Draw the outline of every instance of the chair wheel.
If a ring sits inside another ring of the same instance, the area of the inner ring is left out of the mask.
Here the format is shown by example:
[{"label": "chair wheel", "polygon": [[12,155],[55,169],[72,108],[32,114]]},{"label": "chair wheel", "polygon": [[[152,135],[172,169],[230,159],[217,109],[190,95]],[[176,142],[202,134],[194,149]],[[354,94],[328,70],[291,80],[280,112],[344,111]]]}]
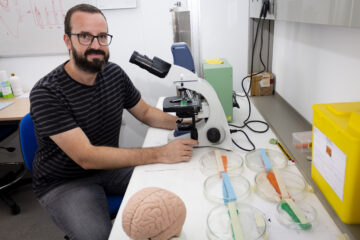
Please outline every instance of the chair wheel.
[{"label": "chair wheel", "polygon": [[20,213],[21,211],[20,207],[17,205],[13,205],[15,206],[11,206],[11,211],[13,215],[16,215]]}]

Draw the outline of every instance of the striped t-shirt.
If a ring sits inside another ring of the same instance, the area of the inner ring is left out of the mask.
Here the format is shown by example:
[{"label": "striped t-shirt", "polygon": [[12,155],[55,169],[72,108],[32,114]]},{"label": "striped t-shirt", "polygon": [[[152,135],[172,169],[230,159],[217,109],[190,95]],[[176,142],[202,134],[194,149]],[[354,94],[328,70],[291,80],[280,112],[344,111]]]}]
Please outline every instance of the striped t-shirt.
[{"label": "striped t-shirt", "polygon": [[104,70],[97,75],[96,82],[93,86],[84,85],[74,80],[68,75],[64,69],[65,63],[55,69],[35,84],[30,94],[30,100],[31,104],[30,111],[32,120],[33,120],[38,147],[33,164],[33,185],[36,196],[40,197],[54,187],[71,180],[88,176],[97,171],[93,170],[85,170],[65,154],[49,137],[56,134],[80,127],[93,145],[118,147],[118,143],[123,110],[134,107],[139,101],[141,97],[140,93],[134,86],[129,78],[123,70],[117,65],[113,63],[108,63]]}]

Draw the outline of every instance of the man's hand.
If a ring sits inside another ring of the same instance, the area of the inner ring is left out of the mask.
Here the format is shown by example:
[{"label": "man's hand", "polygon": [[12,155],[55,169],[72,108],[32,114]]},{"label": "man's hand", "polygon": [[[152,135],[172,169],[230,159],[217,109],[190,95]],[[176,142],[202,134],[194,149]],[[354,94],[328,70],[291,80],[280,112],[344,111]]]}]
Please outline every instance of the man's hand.
[{"label": "man's hand", "polygon": [[197,145],[199,144],[197,140],[189,139],[180,139],[169,143],[160,148],[160,152],[159,161],[162,163],[171,163],[184,162],[188,162],[191,158],[193,150],[193,146]]},{"label": "man's hand", "polygon": [[176,140],[166,145],[159,147],[146,148],[136,149],[118,148],[102,146],[93,146],[83,131],[78,127],[49,137],[75,162],[84,169],[117,169],[125,167],[135,166],[154,163],[173,163],[189,161],[192,155],[193,147],[194,145],[198,145],[198,141],[190,139],[186,139]]}]

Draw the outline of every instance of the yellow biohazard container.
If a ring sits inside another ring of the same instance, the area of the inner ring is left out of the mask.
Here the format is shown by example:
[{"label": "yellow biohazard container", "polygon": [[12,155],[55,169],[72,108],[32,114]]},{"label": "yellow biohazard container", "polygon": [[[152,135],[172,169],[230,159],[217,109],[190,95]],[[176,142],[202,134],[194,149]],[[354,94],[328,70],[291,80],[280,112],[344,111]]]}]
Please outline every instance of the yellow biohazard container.
[{"label": "yellow biohazard container", "polygon": [[313,105],[313,151],[312,170],[311,174],[314,181],[318,186],[339,217],[344,223],[351,224],[360,224],[360,209],[359,205],[360,201],[360,102],[344,103],[318,104]]}]

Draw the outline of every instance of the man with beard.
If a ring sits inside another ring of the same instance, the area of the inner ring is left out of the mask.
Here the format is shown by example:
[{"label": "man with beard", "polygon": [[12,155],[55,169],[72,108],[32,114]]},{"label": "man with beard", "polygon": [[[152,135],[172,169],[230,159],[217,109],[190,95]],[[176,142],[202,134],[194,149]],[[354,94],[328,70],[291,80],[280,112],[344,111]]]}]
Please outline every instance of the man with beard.
[{"label": "man with beard", "polygon": [[130,149],[118,148],[118,142],[123,110],[125,108],[136,118],[148,126],[175,129],[177,118],[150,106],[142,99],[140,94],[124,71],[117,65],[108,61],[109,57],[109,47],[112,37],[108,32],[107,22],[102,12],[91,5],[81,4],[70,9],[65,16],[65,28],[64,41],[69,51],[70,59],[52,71],[36,83],[30,94],[31,108],[30,112],[33,120],[38,144],[38,148],[33,165],[33,189],[40,203],[54,221],[66,234],[71,239],[107,239],[112,228],[107,205],[106,194],[124,194],[133,170],[133,166],[152,163],[173,163],[190,160],[193,150],[192,145],[198,145],[197,141],[191,139],[174,141],[166,145],[154,148]]}]

